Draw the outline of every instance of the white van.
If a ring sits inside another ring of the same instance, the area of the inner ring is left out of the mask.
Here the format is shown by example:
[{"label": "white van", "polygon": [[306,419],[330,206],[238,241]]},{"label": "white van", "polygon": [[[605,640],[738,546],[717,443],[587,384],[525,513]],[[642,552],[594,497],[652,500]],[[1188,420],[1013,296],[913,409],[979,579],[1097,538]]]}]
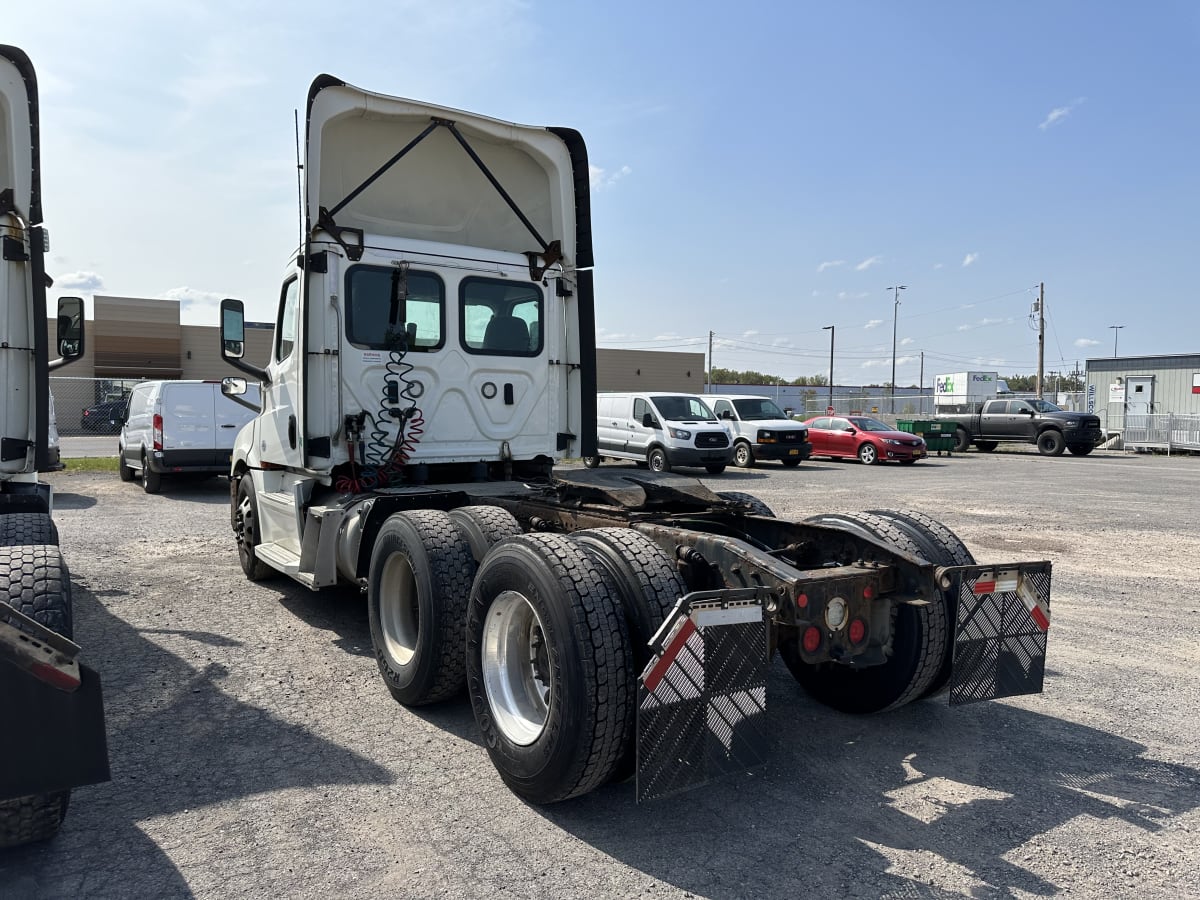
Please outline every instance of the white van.
[{"label": "white van", "polygon": [[796,467],[813,453],[806,426],[789,418],[771,398],[761,396],[720,394],[707,397],[720,421],[730,429],[734,444],[733,462],[737,467],[750,468],[759,460],[777,460],[787,467]]},{"label": "white van", "polygon": [[[220,381],[164,381],[140,382],[131,390],[119,437],[119,474],[122,481],[132,481],[137,474],[146,493],[158,493],[163,475],[202,474],[229,474],[232,450],[237,432],[256,415],[255,411],[222,394]],[[258,385],[249,385],[243,400],[255,407],[259,404]]]},{"label": "white van", "polygon": [[583,459],[586,467],[593,468],[603,459],[627,459],[658,472],[667,472],[676,467],[702,467],[712,474],[722,473],[731,460],[732,446],[728,434],[701,396],[665,392],[599,393],[597,397],[597,448],[600,455]]}]

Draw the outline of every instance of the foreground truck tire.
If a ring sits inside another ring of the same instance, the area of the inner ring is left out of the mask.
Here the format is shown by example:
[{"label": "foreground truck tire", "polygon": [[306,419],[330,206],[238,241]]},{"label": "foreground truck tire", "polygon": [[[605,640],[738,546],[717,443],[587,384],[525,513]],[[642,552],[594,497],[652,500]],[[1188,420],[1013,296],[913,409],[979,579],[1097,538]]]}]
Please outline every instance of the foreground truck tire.
[{"label": "foreground truck tire", "polygon": [[[0,602],[4,602],[69,639],[74,635],[69,572],[56,545],[23,545],[0,547],[0,569],[8,573],[0,584]],[[0,803],[0,849],[50,838],[56,834],[66,813],[71,791],[65,790],[17,798]]]},{"label": "foreground truck tire", "polygon": [[[870,510],[869,512],[892,521],[909,533],[921,548],[921,555],[930,562],[945,566],[973,565],[976,561],[963,542],[946,526],[919,511],[903,510]],[[949,591],[942,591],[942,600],[945,605],[949,632],[941,667],[922,697],[936,696],[949,690],[953,666],[953,654],[952,637],[958,610],[957,598]]]},{"label": "foreground truck tire", "polygon": [[487,555],[475,579],[467,621],[467,680],[473,711],[489,755],[505,783],[521,797],[538,804],[555,802],[592,791],[611,779],[632,738],[636,698],[634,665],[628,631],[616,588],[585,547],[560,534],[529,534],[501,543]]},{"label": "foreground truck tire", "polygon": [[[794,642],[780,644],[780,654],[794,677],[811,696],[826,705],[843,712],[863,714],[880,712],[900,707],[925,695],[937,678],[949,647],[952,626],[944,603],[930,603],[925,605],[901,605],[895,609],[893,624],[892,653],[884,664],[864,669],[856,669],[833,662],[811,665],[803,661]],[[895,522],[878,515],[859,514],[829,514],[812,517],[805,521],[842,528],[882,540],[908,555],[921,556],[921,548],[906,528]]]},{"label": "foreground truck tire", "polygon": [[15,513],[0,516],[0,547],[37,544],[48,545],[58,545],[59,541],[58,531],[50,516],[44,513]]},{"label": "foreground truck tire", "polygon": [[368,619],[376,657],[382,677],[395,699],[406,706],[420,706],[447,699],[462,691],[464,680],[464,628],[466,609],[475,567],[470,548],[448,514],[434,509],[392,514],[384,523],[372,551],[368,583]]},{"label": "foreground truck tire", "polygon": [[776,514],[766,503],[756,496],[749,493],[733,491],[717,491],[717,496],[729,500],[747,504],[752,514],[775,519]]}]

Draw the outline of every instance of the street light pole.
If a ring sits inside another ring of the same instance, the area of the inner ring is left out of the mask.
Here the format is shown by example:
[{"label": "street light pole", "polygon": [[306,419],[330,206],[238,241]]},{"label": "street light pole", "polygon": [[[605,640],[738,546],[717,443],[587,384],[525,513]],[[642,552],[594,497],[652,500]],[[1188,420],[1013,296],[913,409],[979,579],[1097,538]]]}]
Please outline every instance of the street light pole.
[{"label": "street light pole", "polygon": [[894,295],[894,309],[892,363],[891,388],[891,413],[895,414],[895,393],[896,381],[895,381],[898,311],[899,302],[898,295],[900,290],[906,290],[906,285],[897,285],[887,288],[893,291]]},{"label": "street light pole", "polygon": [[835,328],[834,324],[829,326],[824,326],[821,330],[830,330],[831,334],[830,351],[829,382],[829,396],[827,414],[832,415],[832,411],[834,406],[833,400],[834,384],[834,350]]},{"label": "street light pole", "polygon": [[1109,328],[1114,330],[1114,350],[1113,357],[1116,358],[1118,354],[1117,353],[1118,340],[1119,330],[1124,328],[1124,325],[1110,325]]}]

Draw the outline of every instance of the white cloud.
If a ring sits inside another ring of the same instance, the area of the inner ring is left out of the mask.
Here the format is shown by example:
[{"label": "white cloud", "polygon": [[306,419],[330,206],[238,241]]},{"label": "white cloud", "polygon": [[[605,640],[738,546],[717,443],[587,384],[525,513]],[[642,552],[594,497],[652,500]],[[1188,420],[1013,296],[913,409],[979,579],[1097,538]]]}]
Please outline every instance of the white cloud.
[{"label": "white cloud", "polygon": [[838,300],[845,300],[864,299],[869,296],[867,292],[853,292],[841,291],[836,295]]},{"label": "white cloud", "polygon": [[1074,341],[1074,346],[1081,348],[1086,348],[1100,345],[1100,341],[1086,338],[1079,338]]},{"label": "white cloud", "polygon": [[620,180],[633,172],[627,164],[612,172],[600,167],[589,164],[589,177],[591,187],[596,190],[602,190],[613,187]]},{"label": "white cloud", "polygon": [[972,252],[966,254],[961,264],[964,268],[969,266],[976,262],[979,257],[979,252]]},{"label": "white cloud", "polygon": [[1067,117],[1084,102],[1086,98],[1080,97],[1065,106],[1054,108],[1038,126],[1043,131],[1059,123]]},{"label": "white cloud", "polygon": [[870,329],[875,328],[884,323],[882,319],[871,319],[864,325],[864,329]]},{"label": "white cloud", "polygon": [[981,319],[979,325],[984,326],[1003,323],[1006,320],[998,318],[988,318],[984,317],[986,318]]},{"label": "white cloud", "polygon": [[958,326],[957,326],[956,330],[960,332],[970,331],[975,327],[971,324],[963,324]]},{"label": "white cloud", "polygon": [[819,274],[827,269],[845,265],[846,261],[844,260],[833,260],[829,261],[824,261],[819,264],[816,270]]},{"label": "white cloud", "polygon": [[89,271],[67,273],[54,277],[54,290],[59,291],[75,291],[87,293],[94,293],[104,289],[104,281],[102,276],[97,273]]},{"label": "white cloud", "polygon": [[743,332],[743,338],[750,338],[758,335],[760,331],[754,330],[748,330]]},{"label": "white cloud", "polygon": [[185,324],[216,325],[218,321],[220,303],[228,294],[203,291],[183,286],[170,289],[160,294],[159,299],[178,301],[180,308],[180,323]]},{"label": "white cloud", "polygon": [[855,266],[856,271],[865,271],[883,262],[883,256],[872,256],[859,263]]},{"label": "white cloud", "polygon": [[944,264],[939,262],[934,264],[933,267],[934,270],[939,270],[943,268],[944,268]]},{"label": "white cloud", "polygon": [[914,339],[910,338],[911,337],[907,337],[900,340],[900,346],[906,346],[914,343]]}]

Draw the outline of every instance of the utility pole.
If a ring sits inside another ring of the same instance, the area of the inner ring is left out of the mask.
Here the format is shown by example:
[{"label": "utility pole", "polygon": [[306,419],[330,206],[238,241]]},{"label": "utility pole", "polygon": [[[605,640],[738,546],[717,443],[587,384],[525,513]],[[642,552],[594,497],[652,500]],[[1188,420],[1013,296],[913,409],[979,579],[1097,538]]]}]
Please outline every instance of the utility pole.
[{"label": "utility pole", "polygon": [[920,366],[919,389],[920,402],[923,410],[924,403],[923,402],[923,382],[924,360],[924,352],[923,349],[920,353]]},{"label": "utility pole", "polygon": [[830,353],[829,380],[829,392],[827,414],[832,415],[834,407],[833,395],[834,391],[834,349],[835,325],[821,327],[824,330],[830,330],[831,334]]},{"label": "utility pole", "polygon": [[707,384],[706,392],[711,394],[712,380],[712,362],[713,340],[714,332],[710,329],[708,336],[708,361]]},{"label": "utility pole", "polygon": [[1114,330],[1114,350],[1113,357],[1116,358],[1118,354],[1117,351],[1119,330],[1124,328],[1124,325],[1110,325],[1109,328]]},{"label": "utility pole", "polygon": [[892,359],[891,392],[891,413],[895,414],[895,395],[896,379],[895,375],[896,363],[896,345],[899,301],[898,296],[900,290],[905,290],[907,286],[903,285],[897,285],[887,288],[894,291],[894,317]]},{"label": "utility pole", "polygon": [[1043,398],[1044,379],[1043,381],[1044,369],[1045,317],[1044,312],[1044,281],[1039,286],[1038,310],[1039,314],[1038,353],[1038,367],[1036,392],[1039,399]]}]

